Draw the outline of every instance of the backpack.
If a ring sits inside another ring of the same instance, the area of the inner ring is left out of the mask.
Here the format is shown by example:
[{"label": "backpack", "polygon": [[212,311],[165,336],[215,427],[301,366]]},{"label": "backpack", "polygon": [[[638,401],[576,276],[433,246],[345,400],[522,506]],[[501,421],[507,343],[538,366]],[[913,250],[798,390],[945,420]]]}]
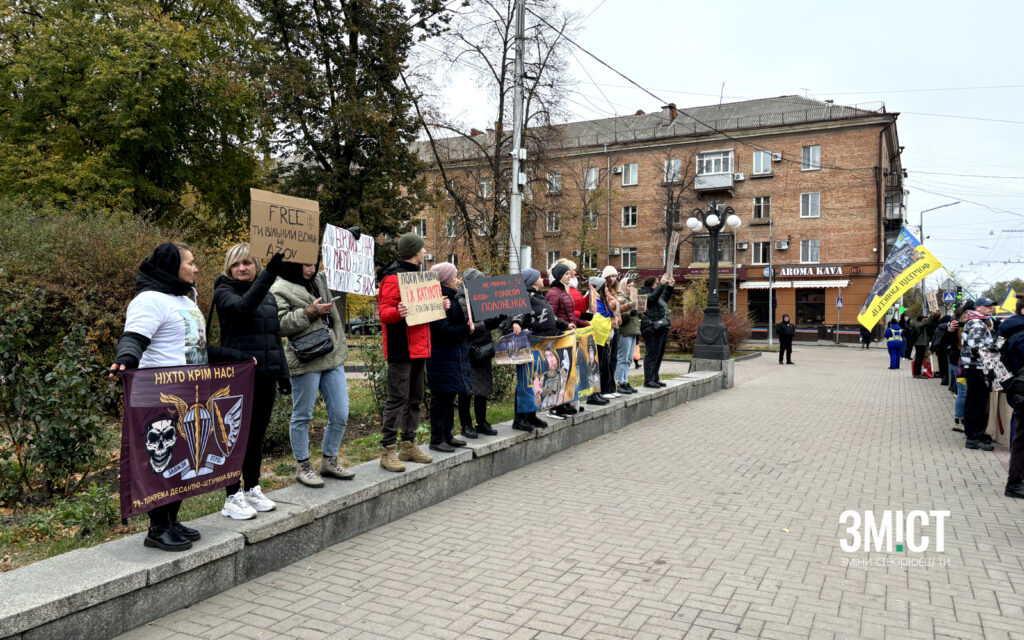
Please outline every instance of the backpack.
[{"label": "backpack", "polygon": [[948,328],[948,324],[944,323],[937,326],[930,344],[929,347],[932,352],[936,352],[944,348],[944,339]]}]

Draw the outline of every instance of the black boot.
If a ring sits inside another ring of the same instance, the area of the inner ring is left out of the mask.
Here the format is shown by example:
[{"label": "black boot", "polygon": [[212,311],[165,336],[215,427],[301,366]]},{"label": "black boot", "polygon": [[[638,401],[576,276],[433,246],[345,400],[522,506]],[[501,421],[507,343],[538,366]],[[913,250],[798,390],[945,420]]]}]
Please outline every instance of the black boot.
[{"label": "black boot", "polygon": [[528,413],[526,418],[529,424],[536,428],[545,428],[549,426],[547,422],[537,417],[536,411]]},{"label": "black boot", "polygon": [[164,526],[151,526],[144,541],[144,546],[148,547],[161,549],[167,551],[184,551],[192,548],[192,542],[180,534],[176,528],[172,525],[166,525]]},{"label": "black boot", "polygon": [[528,422],[527,414],[520,414],[516,413],[512,426],[513,429],[528,432],[534,431],[534,426]]},{"label": "black boot", "polygon": [[471,425],[463,424],[461,427],[461,435],[466,438],[474,439],[478,438],[478,433],[476,429]]},{"label": "black boot", "polygon": [[178,532],[183,537],[191,541],[198,541],[201,537],[200,532],[195,529],[186,526],[179,522],[174,522],[171,527]]},{"label": "black boot", "polygon": [[478,434],[490,436],[498,435],[498,431],[494,429],[492,425],[485,420],[482,420],[477,423],[476,430]]},{"label": "black boot", "polygon": [[1008,479],[1004,494],[1004,496],[1024,499],[1024,480],[1018,479]]}]

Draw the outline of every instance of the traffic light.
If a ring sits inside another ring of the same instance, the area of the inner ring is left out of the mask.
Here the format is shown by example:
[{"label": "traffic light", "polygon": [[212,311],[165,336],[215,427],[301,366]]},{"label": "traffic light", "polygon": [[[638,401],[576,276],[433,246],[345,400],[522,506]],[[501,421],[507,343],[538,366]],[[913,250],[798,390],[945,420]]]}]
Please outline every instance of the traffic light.
[{"label": "traffic light", "polygon": [[957,302],[959,303],[963,298],[963,290],[961,286],[957,286],[955,290],[955,294]]}]

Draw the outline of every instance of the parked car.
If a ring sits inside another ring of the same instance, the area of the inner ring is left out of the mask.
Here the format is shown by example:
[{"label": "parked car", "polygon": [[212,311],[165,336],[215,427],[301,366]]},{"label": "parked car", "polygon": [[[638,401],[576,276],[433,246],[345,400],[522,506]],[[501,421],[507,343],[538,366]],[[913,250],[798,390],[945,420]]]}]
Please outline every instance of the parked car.
[{"label": "parked car", "polygon": [[350,335],[364,335],[379,334],[381,329],[380,321],[375,318],[353,318],[348,323],[346,329]]}]

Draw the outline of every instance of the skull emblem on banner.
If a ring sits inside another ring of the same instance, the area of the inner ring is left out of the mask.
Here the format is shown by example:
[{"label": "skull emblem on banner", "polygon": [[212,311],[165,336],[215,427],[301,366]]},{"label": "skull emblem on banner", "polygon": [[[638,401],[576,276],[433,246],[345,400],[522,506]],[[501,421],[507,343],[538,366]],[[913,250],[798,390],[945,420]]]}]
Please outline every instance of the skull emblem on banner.
[{"label": "skull emblem on banner", "polygon": [[146,448],[148,452],[151,469],[156,473],[161,473],[169,466],[177,436],[175,421],[168,419],[161,419],[149,424],[146,431]]}]

